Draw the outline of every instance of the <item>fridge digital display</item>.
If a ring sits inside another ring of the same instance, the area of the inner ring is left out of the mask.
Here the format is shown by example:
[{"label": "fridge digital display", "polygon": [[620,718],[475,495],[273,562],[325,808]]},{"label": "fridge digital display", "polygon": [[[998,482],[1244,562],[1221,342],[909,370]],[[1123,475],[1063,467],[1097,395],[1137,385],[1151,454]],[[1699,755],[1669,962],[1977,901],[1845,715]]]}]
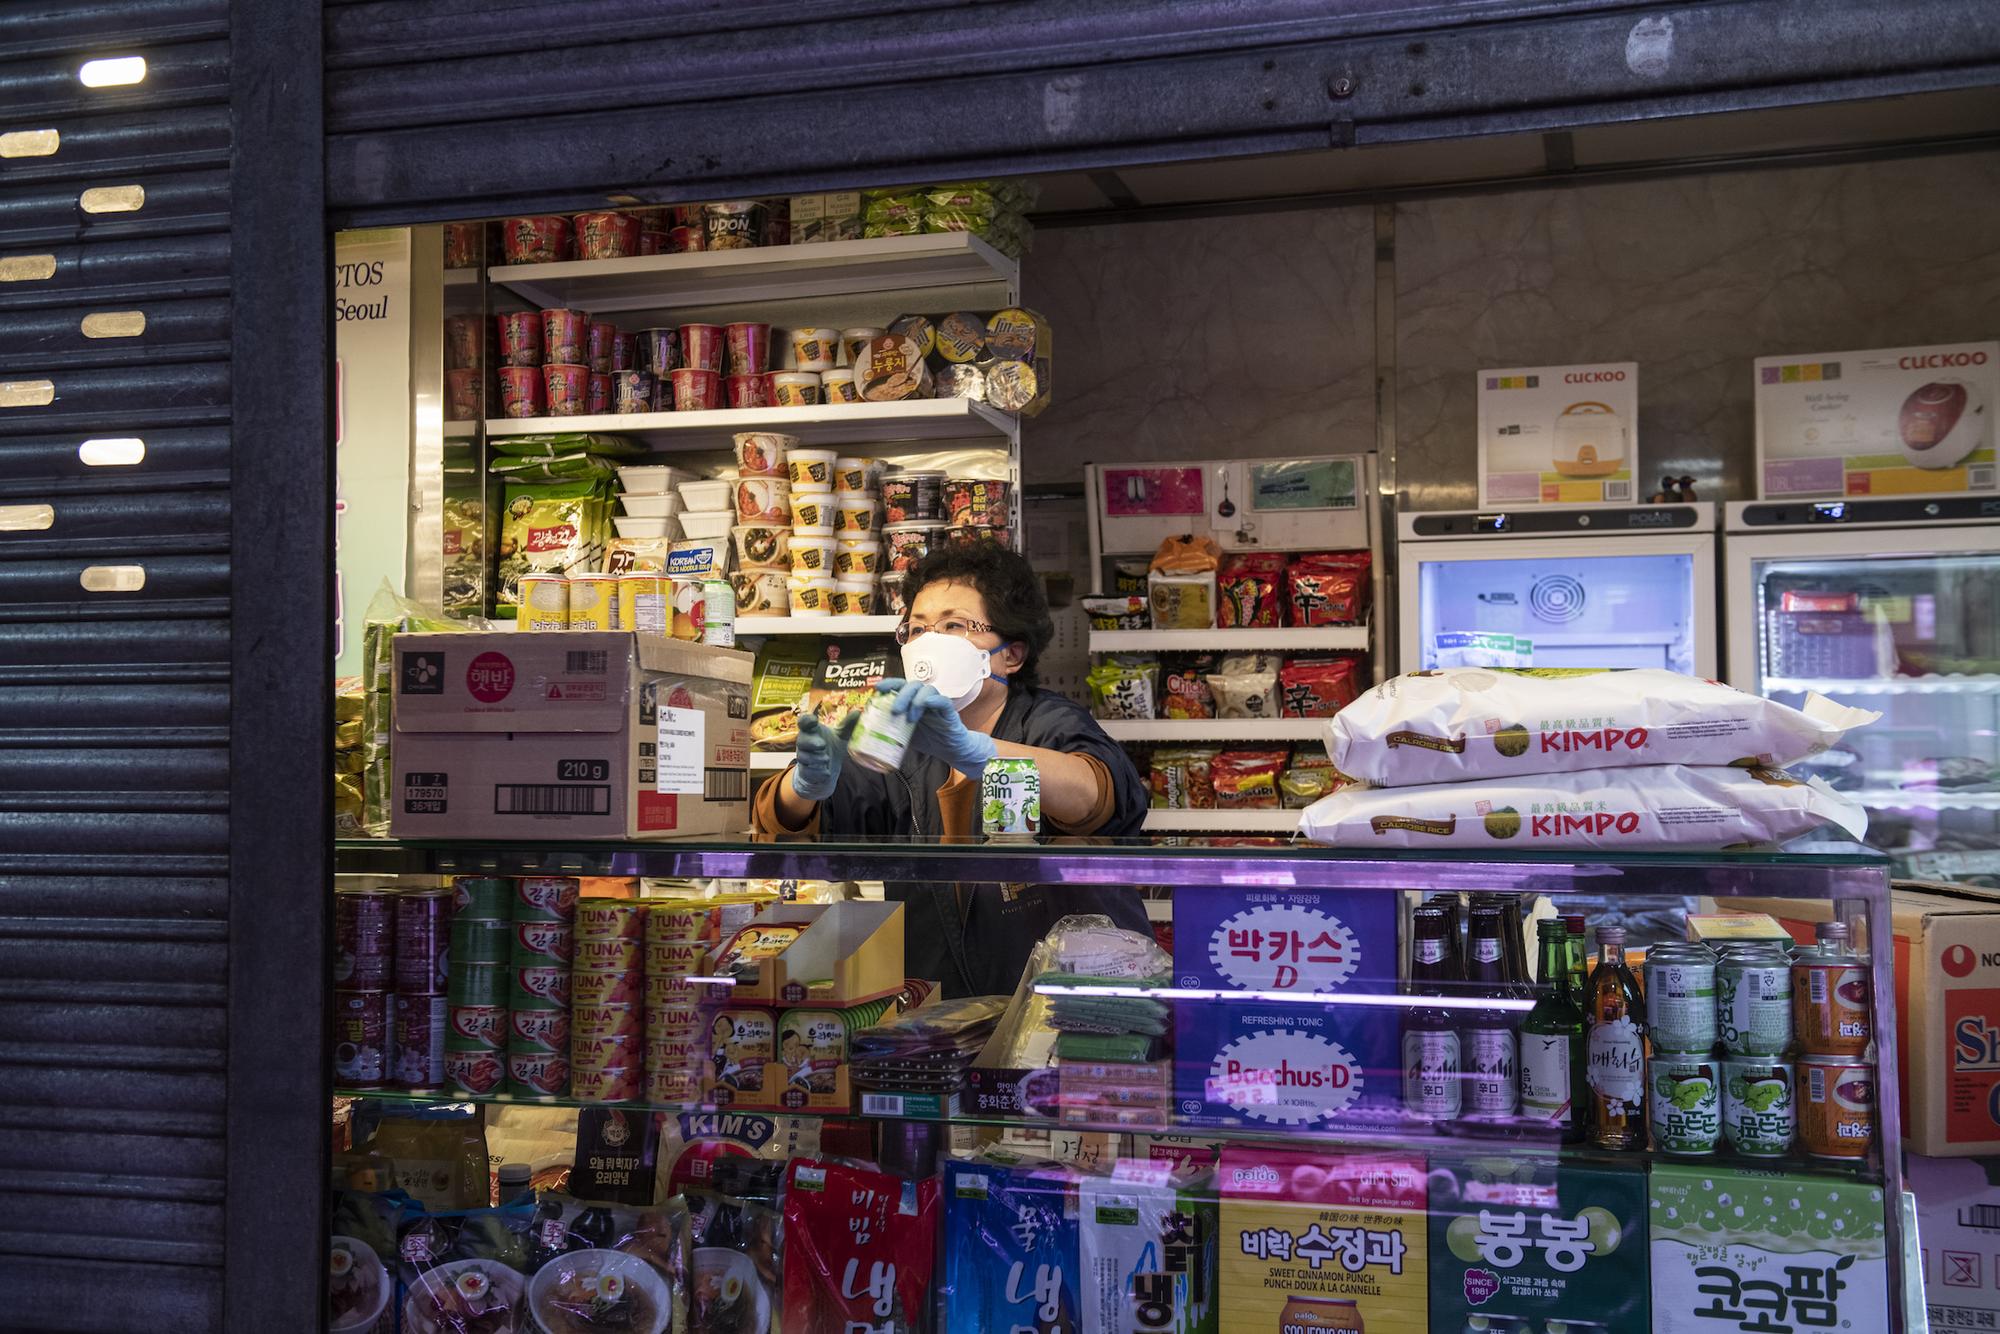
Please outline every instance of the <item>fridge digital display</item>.
[{"label": "fridge digital display", "polygon": [[1683,554],[1652,554],[1419,560],[1417,588],[1421,668],[1472,666],[1664,668],[1690,674],[1695,672],[1695,602],[1694,557]]}]

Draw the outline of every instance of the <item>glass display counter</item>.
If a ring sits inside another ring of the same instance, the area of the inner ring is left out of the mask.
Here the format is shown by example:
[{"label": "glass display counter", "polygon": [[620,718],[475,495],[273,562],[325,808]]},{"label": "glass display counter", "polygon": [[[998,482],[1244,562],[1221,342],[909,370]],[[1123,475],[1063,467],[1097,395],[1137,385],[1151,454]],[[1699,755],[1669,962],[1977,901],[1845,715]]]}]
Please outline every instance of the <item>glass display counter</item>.
[{"label": "glass display counter", "polygon": [[[1728,854],[1383,855],[1292,844],[1174,845],[1149,839],[1025,842],[514,844],[342,843],[335,1081],[354,1125],[446,1104],[507,1118],[537,1108],[582,1138],[567,1187],[492,1205],[532,1239],[534,1215],[553,1241],[522,1245],[498,1281],[532,1306],[546,1266],[606,1253],[647,1254],[669,1289],[685,1283],[686,1322],[659,1328],[994,1330],[1288,1329],[1583,1334],[1586,1330],[1902,1329],[1898,1096],[1887,867],[1878,854],[1846,845]],[[607,1119],[647,1127],[626,1214],[583,1225]],[[404,1182],[359,1136],[333,1174],[351,1216],[360,1187]],[[883,1191],[910,1235],[889,1251],[841,1251]],[[753,1197],[784,1228],[764,1250],[715,1220]],[[403,1263],[396,1298],[422,1301],[437,1277]],[[378,1238],[451,1212],[407,1202]],[[750,1313],[717,1307],[729,1274]],[[693,1235],[661,1249],[685,1215]]]}]

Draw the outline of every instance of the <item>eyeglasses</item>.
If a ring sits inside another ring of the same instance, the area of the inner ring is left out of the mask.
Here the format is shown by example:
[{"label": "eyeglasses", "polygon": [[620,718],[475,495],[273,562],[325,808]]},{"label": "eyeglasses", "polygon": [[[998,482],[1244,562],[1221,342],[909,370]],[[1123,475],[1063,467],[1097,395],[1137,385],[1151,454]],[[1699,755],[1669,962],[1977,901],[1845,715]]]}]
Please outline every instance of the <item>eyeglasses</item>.
[{"label": "eyeglasses", "polygon": [[968,639],[978,633],[999,633],[994,626],[983,622],[957,617],[949,617],[941,621],[927,625],[914,625],[906,619],[897,627],[894,636],[899,645],[907,645],[912,638],[927,632],[937,632]]}]

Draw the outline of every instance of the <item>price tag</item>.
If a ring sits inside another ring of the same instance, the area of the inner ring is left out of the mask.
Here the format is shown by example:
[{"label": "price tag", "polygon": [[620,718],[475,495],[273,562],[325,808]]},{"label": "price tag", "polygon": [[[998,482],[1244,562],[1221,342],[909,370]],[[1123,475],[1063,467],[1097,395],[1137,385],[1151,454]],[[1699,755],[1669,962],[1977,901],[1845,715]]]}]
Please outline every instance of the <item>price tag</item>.
[{"label": "price tag", "polygon": [[662,794],[703,796],[705,792],[705,764],[707,751],[705,731],[706,716],[700,709],[664,707],[658,711],[657,790]]}]

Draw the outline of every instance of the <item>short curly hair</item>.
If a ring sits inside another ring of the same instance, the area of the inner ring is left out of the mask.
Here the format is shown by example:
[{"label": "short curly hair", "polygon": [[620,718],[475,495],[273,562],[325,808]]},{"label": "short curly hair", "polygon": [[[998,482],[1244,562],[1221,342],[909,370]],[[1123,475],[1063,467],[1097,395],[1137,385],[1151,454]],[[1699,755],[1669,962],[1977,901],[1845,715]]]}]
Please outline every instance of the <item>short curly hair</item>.
[{"label": "short curly hair", "polygon": [[1038,660],[1054,638],[1054,625],[1041,580],[1025,557],[988,540],[969,544],[949,544],[929,554],[909,572],[904,587],[905,607],[913,605],[919,592],[930,583],[966,583],[977,589],[986,603],[989,621],[1005,640],[1023,643],[1026,653],[1022,666],[1013,675],[1009,684],[1029,688],[1038,687]]}]

